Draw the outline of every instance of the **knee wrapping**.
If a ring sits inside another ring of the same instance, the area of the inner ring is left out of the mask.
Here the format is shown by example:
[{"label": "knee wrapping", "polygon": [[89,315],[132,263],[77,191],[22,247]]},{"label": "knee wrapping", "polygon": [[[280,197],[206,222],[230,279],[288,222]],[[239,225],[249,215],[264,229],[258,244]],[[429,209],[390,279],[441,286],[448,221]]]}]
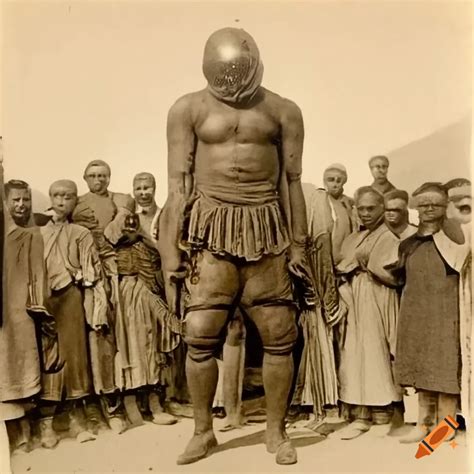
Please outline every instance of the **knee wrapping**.
[{"label": "knee wrapping", "polygon": [[220,338],[193,337],[185,336],[184,340],[188,346],[188,354],[191,359],[196,362],[203,362],[210,359],[215,355],[216,351],[219,346],[220,342]]},{"label": "knee wrapping", "polygon": [[188,347],[188,354],[192,361],[203,362],[213,357],[220,345],[222,332],[227,320],[228,313],[226,310],[230,305],[220,305],[202,305],[189,308],[184,325],[184,340]]},{"label": "knee wrapping", "polygon": [[296,325],[292,320],[285,328],[280,328],[280,331],[276,331],[274,334],[269,334],[273,337],[267,337],[263,342],[263,346],[264,352],[273,355],[286,355],[291,354],[293,350],[297,340],[298,335]]},{"label": "knee wrapping", "polygon": [[286,355],[291,354],[296,343],[298,334],[295,318],[295,313],[294,308],[285,301],[283,305],[276,301],[270,301],[263,305],[259,305],[250,309],[250,316],[256,325],[262,340],[264,352],[271,355]]},{"label": "knee wrapping", "polygon": [[284,343],[282,342],[277,343],[279,344],[265,345],[263,346],[264,352],[271,355],[287,355],[291,354],[295,345],[296,339],[295,337],[295,339]]}]

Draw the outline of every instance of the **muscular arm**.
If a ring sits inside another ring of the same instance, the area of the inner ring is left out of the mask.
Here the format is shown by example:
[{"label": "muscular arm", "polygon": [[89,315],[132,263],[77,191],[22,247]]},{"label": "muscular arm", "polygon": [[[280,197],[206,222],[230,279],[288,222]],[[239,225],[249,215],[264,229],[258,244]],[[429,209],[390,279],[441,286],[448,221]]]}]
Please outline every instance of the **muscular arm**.
[{"label": "muscular arm", "polygon": [[282,152],[284,176],[282,178],[287,180],[288,194],[290,207],[289,211],[288,222],[291,227],[290,231],[293,243],[300,244],[304,242],[307,235],[307,222],[305,202],[301,182],[303,142],[304,140],[304,127],[302,115],[298,106],[290,101],[286,101],[281,122],[282,132],[281,130],[282,140],[281,148]]},{"label": "muscular arm", "polygon": [[178,246],[182,229],[185,205],[192,191],[192,171],[195,147],[195,137],[191,114],[191,96],[184,96],[175,103],[171,108],[168,115],[167,130],[168,152],[168,197],[160,215],[159,222],[158,247],[161,257],[164,271],[172,272],[178,270],[181,264],[181,253]]}]

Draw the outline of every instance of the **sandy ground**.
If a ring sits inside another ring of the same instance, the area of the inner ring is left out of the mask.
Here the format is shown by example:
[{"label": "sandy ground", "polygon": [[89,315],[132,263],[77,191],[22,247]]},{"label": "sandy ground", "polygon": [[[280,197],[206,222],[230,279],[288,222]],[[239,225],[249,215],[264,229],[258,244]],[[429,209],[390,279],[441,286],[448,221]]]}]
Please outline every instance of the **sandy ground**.
[{"label": "sandy ground", "polygon": [[292,427],[289,432],[298,450],[298,464],[291,466],[279,466],[274,463],[274,455],[267,454],[263,443],[264,424],[256,424],[225,433],[217,431],[224,425],[222,420],[215,420],[216,435],[220,444],[215,453],[200,462],[186,466],[177,466],[175,462],[192,433],[193,425],[191,419],[182,419],[174,426],[158,426],[148,423],[119,435],[108,431],[101,433],[95,441],[80,444],[72,439],[65,439],[53,450],[37,449],[29,453],[14,454],[12,460],[14,473],[35,472],[58,472],[62,473],[81,472],[190,472],[316,472],[320,473],[345,472],[403,473],[412,472],[435,473],[473,472],[469,468],[469,453],[465,437],[462,433],[456,438],[458,446],[454,448],[446,442],[430,456],[415,460],[416,445],[401,445],[396,438],[386,437],[388,426],[374,426],[369,432],[354,440],[344,441],[337,439],[337,432],[324,438],[301,426]]},{"label": "sandy ground", "polygon": [[257,424],[225,433],[217,431],[224,425],[222,420],[215,420],[216,434],[220,444],[216,452],[200,462],[186,466],[176,466],[176,459],[183,449],[193,429],[192,419],[182,419],[174,426],[158,426],[148,423],[119,435],[108,431],[101,433],[95,441],[81,444],[72,439],[65,439],[53,450],[37,449],[28,454],[22,453],[14,454],[12,460],[14,473],[33,472],[59,472],[63,473],[78,472],[288,472],[375,472],[380,473],[417,472],[436,473],[472,472],[469,468],[469,451],[463,433],[455,439],[459,445],[455,449],[446,442],[432,454],[421,459],[415,459],[416,445],[401,445],[396,438],[386,437],[388,426],[374,426],[369,432],[354,440],[344,441],[337,439],[337,432],[324,438],[303,427],[294,427],[288,431],[298,450],[298,464],[291,466],[279,466],[275,464],[273,455],[267,453],[263,444],[264,424]]}]

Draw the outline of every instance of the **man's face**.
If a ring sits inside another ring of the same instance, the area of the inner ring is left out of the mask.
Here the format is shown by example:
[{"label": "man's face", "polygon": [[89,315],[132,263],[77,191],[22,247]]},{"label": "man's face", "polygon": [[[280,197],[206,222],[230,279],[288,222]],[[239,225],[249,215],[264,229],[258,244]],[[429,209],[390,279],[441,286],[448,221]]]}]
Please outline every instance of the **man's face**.
[{"label": "man's face", "polygon": [[383,214],[384,210],[383,204],[372,194],[366,193],[359,198],[356,206],[359,217],[364,226],[370,229],[377,223]]},{"label": "man's face", "polygon": [[436,192],[427,192],[417,196],[417,211],[418,209],[420,223],[429,223],[438,222],[443,219],[446,215],[447,202],[444,196]]},{"label": "man's face", "polygon": [[389,166],[387,162],[383,159],[382,158],[378,158],[374,160],[373,160],[370,167],[373,178],[377,181],[384,181],[387,179],[387,175]]},{"label": "man's face", "polygon": [[110,181],[110,175],[107,168],[105,166],[95,165],[88,168],[85,174],[85,180],[88,186],[89,190],[93,193],[98,194],[102,194],[106,192],[108,188]]},{"label": "man's face", "polygon": [[30,218],[32,209],[32,203],[31,194],[30,190],[24,189],[11,189],[7,198],[7,208],[15,223],[20,226],[26,226]]},{"label": "man's face", "polygon": [[393,226],[399,225],[407,221],[408,214],[407,203],[403,199],[396,198],[387,201],[385,205],[385,219],[387,223]]},{"label": "man's face", "polygon": [[472,197],[467,196],[460,199],[449,202],[447,209],[447,217],[457,220],[460,224],[466,224],[471,222],[472,202]]},{"label": "man's face", "polygon": [[50,196],[51,202],[52,207],[59,219],[63,220],[71,215],[76,205],[77,201],[77,196],[76,191],[67,186],[61,185],[56,185],[51,188],[50,192]]},{"label": "man's face", "polygon": [[326,189],[331,196],[335,198],[339,198],[342,194],[344,190],[345,177],[343,173],[339,171],[335,170],[329,170],[324,173],[324,184]]},{"label": "man's face", "polygon": [[148,207],[153,204],[154,200],[155,192],[155,187],[152,178],[136,179],[134,185],[133,191],[134,197],[136,201],[140,206],[144,207]]}]

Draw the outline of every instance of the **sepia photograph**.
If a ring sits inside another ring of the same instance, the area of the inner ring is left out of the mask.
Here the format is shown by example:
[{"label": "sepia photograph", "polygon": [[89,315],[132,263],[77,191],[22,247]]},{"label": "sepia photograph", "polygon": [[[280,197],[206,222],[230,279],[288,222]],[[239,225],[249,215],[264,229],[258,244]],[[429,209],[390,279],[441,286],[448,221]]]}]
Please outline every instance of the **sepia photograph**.
[{"label": "sepia photograph", "polygon": [[213,0],[1,0],[0,5],[0,258],[1,262],[0,363],[0,474],[41,473],[232,473],[469,473],[474,471],[474,327],[472,319],[472,144],[473,1],[464,0]]}]

